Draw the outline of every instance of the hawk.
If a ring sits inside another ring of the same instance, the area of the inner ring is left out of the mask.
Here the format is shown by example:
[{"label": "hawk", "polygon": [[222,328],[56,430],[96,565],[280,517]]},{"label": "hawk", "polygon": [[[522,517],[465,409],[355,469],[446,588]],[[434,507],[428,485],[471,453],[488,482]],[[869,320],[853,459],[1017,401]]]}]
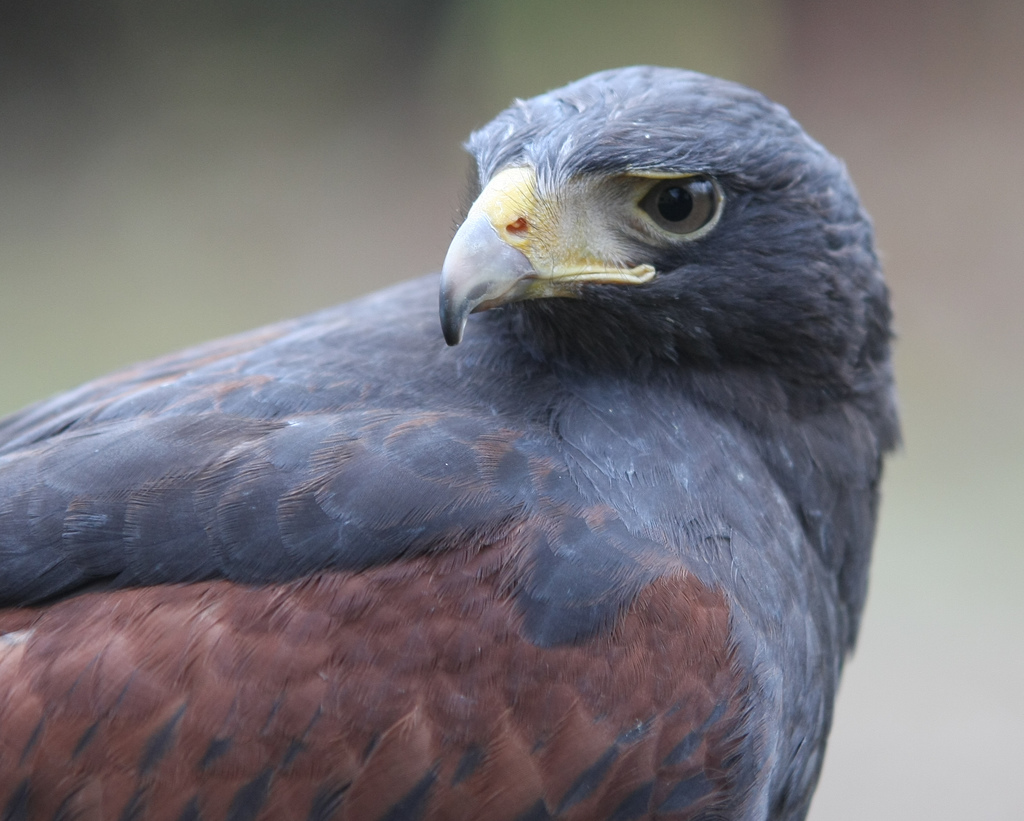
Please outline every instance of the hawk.
[{"label": "hawk", "polygon": [[337,307],[127,369],[0,421],[0,804],[6,819],[167,819],[452,820],[803,819],[820,770],[842,664],[857,635],[878,505],[882,457],[899,439],[890,354],[890,309],[870,224],[842,164],[808,136],[785,110],[749,88],[684,70],[638,67],[606,71],[512,106],[468,139],[476,170],[472,204],[440,272]]}]

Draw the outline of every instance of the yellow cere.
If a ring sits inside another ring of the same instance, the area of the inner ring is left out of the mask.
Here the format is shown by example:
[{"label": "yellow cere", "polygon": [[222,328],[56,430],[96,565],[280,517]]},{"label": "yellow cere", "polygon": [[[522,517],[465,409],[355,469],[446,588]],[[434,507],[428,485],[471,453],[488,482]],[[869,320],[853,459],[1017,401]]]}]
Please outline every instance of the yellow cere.
[{"label": "yellow cere", "polygon": [[[501,238],[508,244],[521,250],[530,244],[530,233],[534,223],[537,202],[536,193],[536,176],[532,169],[524,167],[504,169],[493,177],[472,208],[482,210]],[[510,226],[522,226],[520,230],[509,230]]]},{"label": "yellow cere", "polygon": [[570,186],[550,200],[538,195],[536,174],[531,167],[516,167],[502,170],[491,179],[471,210],[482,212],[504,242],[525,254],[541,278],[577,282],[620,284],[640,284],[654,278],[654,267],[647,264],[630,267],[618,263],[614,237],[602,229],[601,220],[568,219],[571,214],[589,214],[594,217],[593,203],[572,203],[583,207],[565,208],[564,199],[587,199],[588,186]]}]

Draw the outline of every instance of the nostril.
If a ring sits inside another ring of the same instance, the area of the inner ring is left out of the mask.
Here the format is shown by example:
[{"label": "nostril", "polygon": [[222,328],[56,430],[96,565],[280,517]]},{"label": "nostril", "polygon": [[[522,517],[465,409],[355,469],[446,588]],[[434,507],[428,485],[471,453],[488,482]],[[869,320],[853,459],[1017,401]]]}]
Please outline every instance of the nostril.
[{"label": "nostril", "polygon": [[518,217],[518,218],[506,226],[506,230],[510,233],[520,235],[526,233],[529,227],[529,225],[525,217]]}]

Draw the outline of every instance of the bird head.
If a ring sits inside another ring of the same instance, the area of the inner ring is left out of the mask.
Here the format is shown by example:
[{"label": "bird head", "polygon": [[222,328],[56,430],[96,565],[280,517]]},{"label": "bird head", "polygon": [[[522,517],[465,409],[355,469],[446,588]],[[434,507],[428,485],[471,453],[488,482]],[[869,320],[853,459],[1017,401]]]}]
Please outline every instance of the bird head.
[{"label": "bird head", "polygon": [[472,206],[452,242],[443,265],[440,304],[442,328],[449,345],[460,343],[470,314],[499,308],[524,343],[542,357],[569,357],[606,366],[633,367],[640,362],[773,366],[791,379],[851,390],[866,369],[887,368],[890,318],[887,292],[873,246],[872,228],[842,163],[809,137],[783,107],[744,86],[688,71],[651,66],[604,71],[530,100],[519,100],[471,136],[466,146],[476,162],[478,188]]}]

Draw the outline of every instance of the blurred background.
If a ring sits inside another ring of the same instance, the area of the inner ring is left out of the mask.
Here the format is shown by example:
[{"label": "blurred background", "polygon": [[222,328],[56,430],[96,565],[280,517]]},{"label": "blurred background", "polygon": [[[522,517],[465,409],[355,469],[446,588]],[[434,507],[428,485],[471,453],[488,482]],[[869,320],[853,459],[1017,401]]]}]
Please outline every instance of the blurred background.
[{"label": "blurred background", "polygon": [[844,679],[830,751],[811,819],[1022,819],[1024,811],[1024,412],[1024,4],[1016,0],[704,0],[470,2],[463,0],[178,0],[173,2],[6,0],[0,4],[0,414],[136,360],[327,305],[439,267],[454,227],[469,165],[459,143],[517,96],[530,96],[598,69],[633,63],[675,64],[747,83],[788,106],[809,132],[846,161],[875,222],[898,317],[897,367],[905,428],[905,447],[889,462],[871,594],[860,645]]}]

